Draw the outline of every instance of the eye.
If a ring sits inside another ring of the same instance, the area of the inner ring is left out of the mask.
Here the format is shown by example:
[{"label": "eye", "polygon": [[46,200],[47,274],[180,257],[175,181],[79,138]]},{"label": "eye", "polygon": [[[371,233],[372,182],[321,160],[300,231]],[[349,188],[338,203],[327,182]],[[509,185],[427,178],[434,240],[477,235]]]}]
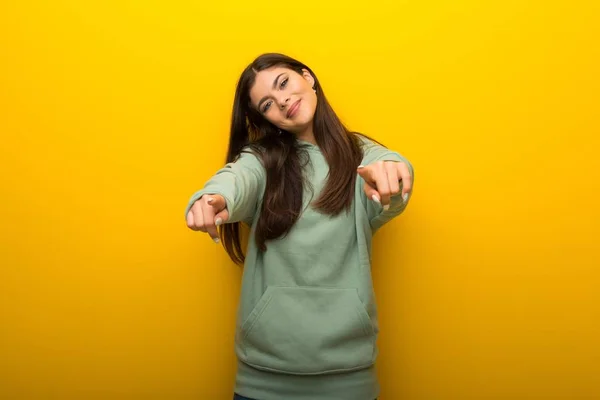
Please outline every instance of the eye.
[{"label": "eye", "polygon": [[265,113],[268,111],[272,103],[272,101],[268,101],[263,107],[262,112]]},{"label": "eye", "polygon": [[285,88],[286,84],[287,86],[288,80],[290,78],[285,78],[280,84],[280,86],[282,89]]}]

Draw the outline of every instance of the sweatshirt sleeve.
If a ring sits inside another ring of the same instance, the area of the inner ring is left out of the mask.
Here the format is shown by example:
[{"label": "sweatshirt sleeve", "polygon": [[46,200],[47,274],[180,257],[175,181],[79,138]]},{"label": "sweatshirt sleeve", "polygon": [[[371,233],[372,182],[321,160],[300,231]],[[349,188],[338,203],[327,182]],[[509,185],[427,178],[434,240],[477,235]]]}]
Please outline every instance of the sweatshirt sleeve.
[{"label": "sweatshirt sleeve", "polygon": [[202,189],[193,194],[189,201],[185,211],[186,216],[193,204],[205,194],[217,194],[224,197],[229,213],[228,223],[238,222],[242,221],[250,223],[254,216],[258,208],[259,200],[264,192],[266,177],[265,171],[262,164],[254,153],[246,152],[242,152],[240,156],[236,161],[227,164],[208,180]]},{"label": "sweatshirt sleeve", "polygon": [[[410,194],[408,201],[404,202],[402,198],[401,191],[398,195],[391,196],[390,208],[387,210],[383,210],[383,206],[369,199],[366,199],[366,195],[363,190],[364,180],[359,177],[360,181],[360,187],[370,224],[373,232],[377,230],[385,224],[403,212],[410,201]],[[362,165],[368,165],[378,161],[388,161],[403,162],[408,166],[414,187],[414,169],[411,163],[403,156],[399,153],[388,149],[366,138],[362,138],[363,142],[363,160]],[[402,192],[402,182],[400,182],[400,189]]]}]

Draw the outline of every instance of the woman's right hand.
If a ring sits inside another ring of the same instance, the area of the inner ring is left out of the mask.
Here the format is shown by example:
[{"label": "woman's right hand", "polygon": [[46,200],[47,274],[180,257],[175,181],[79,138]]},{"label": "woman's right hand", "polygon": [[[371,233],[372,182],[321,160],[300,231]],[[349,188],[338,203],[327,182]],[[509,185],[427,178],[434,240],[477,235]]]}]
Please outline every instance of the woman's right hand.
[{"label": "woman's right hand", "polygon": [[192,230],[205,232],[209,234],[215,243],[219,243],[220,239],[218,234],[217,227],[224,223],[228,220],[229,216],[225,199],[220,195],[204,195],[194,203],[187,215],[187,226]]}]

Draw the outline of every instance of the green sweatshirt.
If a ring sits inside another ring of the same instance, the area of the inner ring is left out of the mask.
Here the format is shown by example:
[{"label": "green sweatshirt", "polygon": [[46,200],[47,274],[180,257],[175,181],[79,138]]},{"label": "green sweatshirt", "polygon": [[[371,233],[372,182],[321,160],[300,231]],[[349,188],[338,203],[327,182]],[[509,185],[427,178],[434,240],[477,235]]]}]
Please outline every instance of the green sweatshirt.
[{"label": "green sweatshirt", "polygon": [[[193,195],[186,210],[186,215],[193,203],[205,194],[220,194],[225,198],[230,215],[229,222],[245,221],[252,228],[244,267],[235,341],[238,364],[235,391],[241,395],[260,400],[371,400],[377,398],[379,390],[374,365],[377,354],[378,323],[371,271],[371,240],[375,231],[406,208],[401,195],[393,196],[390,208],[384,211],[381,205],[367,198],[363,190],[364,180],[358,175],[353,204],[349,213],[343,212],[334,217],[322,214],[308,205],[319,195],[326,182],[329,167],[318,146],[299,140],[299,146],[307,152],[311,161],[304,171],[313,188],[312,192],[306,189],[302,214],[287,236],[267,243],[267,252],[262,252],[256,247],[253,235],[260,210],[266,180],[264,167],[254,154],[243,154],[236,162],[228,164],[209,180],[203,189]],[[363,166],[381,160],[404,161],[409,167],[414,180],[412,165],[399,155],[363,137]]]}]

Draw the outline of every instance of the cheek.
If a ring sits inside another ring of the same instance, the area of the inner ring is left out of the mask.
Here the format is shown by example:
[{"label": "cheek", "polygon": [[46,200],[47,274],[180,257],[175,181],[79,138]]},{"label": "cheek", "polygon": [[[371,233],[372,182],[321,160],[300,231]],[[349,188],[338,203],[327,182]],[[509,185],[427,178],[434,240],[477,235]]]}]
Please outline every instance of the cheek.
[{"label": "cheek", "polygon": [[314,114],[316,110],[318,99],[317,101],[317,97],[314,91],[313,92],[311,88],[311,92],[308,96],[308,107],[307,107],[312,114]]},{"label": "cheek", "polygon": [[269,112],[265,115],[262,116],[268,121],[276,126],[280,127],[281,120],[281,116],[280,115],[276,110],[272,110],[272,112]]}]

